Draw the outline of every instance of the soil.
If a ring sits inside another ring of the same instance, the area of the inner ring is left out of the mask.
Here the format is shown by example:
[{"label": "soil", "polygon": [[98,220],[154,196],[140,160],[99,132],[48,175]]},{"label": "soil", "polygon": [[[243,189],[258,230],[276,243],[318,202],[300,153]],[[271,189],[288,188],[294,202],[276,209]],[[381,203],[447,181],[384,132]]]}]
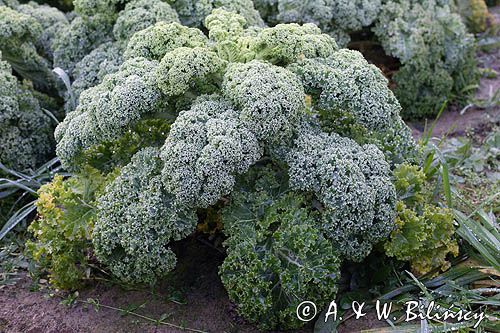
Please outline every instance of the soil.
[{"label": "soil", "polygon": [[[245,323],[235,312],[217,275],[217,268],[223,259],[223,254],[211,247],[191,238],[177,245],[175,250],[179,260],[174,276],[152,290],[127,290],[118,285],[114,285],[109,282],[100,282],[80,291],[78,300],[85,300],[92,298],[102,304],[124,309],[141,306],[134,312],[156,319],[167,313],[164,321],[208,332],[259,332],[255,328]],[[9,286],[0,291],[0,332],[52,332],[57,333],[76,332],[186,332],[184,331],[163,325],[159,326],[131,315],[124,316],[120,311],[101,307],[97,312],[94,306],[77,302],[70,306],[62,305],[60,296],[49,297],[51,291],[45,288],[37,292],[29,291],[33,281],[27,276],[15,286]]]},{"label": "soil", "polygon": [[[175,271],[170,278],[152,290],[131,290],[107,281],[94,283],[90,286],[79,291],[77,301],[69,305],[63,304],[70,299],[71,294],[58,292],[47,287],[46,283],[35,283],[26,273],[16,285],[3,286],[0,290],[0,332],[52,333],[89,332],[95,333],[142,332],[160,333],[167,332],[177,333],[186,331],[165,325],[161,325],[130,315],[124,315],[123,311],[103,307],[110,306],[126,310],[130,309],[139,314],[155,319],[165,316],[164,321],[177,325],[197,329],[205,332],[250,333],[261,332],[256,327],[247,323],[238,315],[234,306],[230,301],[218,277],[217,270],[225,255],[218,250],[194,238],[190,238],[175,245],[174,250],[179,260]],[[339,332],[355,332],[362,329],[379,327],[385,325],[377,320],[370,312],[367,316],[357,321],[348,321],[340,327]],[[307,333],[313,331],[311,323],[302,330],[286,331],[292,333]],[[103,305],[97,310],[94,305],[83,303],[90,298]],[[39,290],[33,291],[34,286]]]},{"label": "soil", "polygon": [[[155,319],[165,316],[163,321],[208,332],[247,333],[260,331],[254,326],[249,324],[237,314],[234,306],[230,301],[218,277],[217,270],[223,259],[223,254],[211,247],[193,238],[177,245],[175,250],[179,259],[178,266],[172,277],[153,290],[130,290],[107,281],[95,283],[79,292],[78,301],[68,306],[60,303],[69,296],[50,289],[44,284],[36,284],[25,274],[21,280],[14,285],[0,287],[0,333],[7,332],[45,333],[88,332],[96,333],[133,332],[184,332],[186,331],[164,325],[160,325],[131,315],[126,315],[118,310],[101,307],[97,310],[91,305],[80,302],[92,298],[101,304],[126,309],[138,307],[134,312]],[[472,107],[462,114],[459,108],[452,106],[437,120],[432,136],[450,135],[455,136],[466,134],[471,129],[486,131],[500,124],[500,111],[498,107],[483,109]],[[372,312],[360,320],[348,320],[339,327],[339,332],[358,332],[362,330],[385,326],[383,322],[377,321]],[[500,87],[499,76],[493,79],[482,78],[476,98],[487,99]],[[500,49],[495,52],[479,54],[479,62],[483,68],[491,68],[500,74]],[[427,127],[425,122],[409,122],[415,137],[420,137],[431,122],[427,121]],[[288,332],[304,333],[313,331],[312,324],[301,330]],[[500,23],[500,6],[491,10]],[[38,289],[32,292],[33,286]]]},{"label": "soil", "polygon": [[[449,137],[454,137],[463,136],[471,132],[478,133],[476,132],[483,133],[490,132],[495,127],[500,126],[500,110],[497,108],[481,109],[473,106],[462,115],[458,109],[444,111],[440,118],[436,121],[431,136],[440,138],[444,136]],[[417,139],[423,137],[432,125],[435,120],[426,120],[428,121],[410,122],[408,124],[412,131],[413,136]]]}]

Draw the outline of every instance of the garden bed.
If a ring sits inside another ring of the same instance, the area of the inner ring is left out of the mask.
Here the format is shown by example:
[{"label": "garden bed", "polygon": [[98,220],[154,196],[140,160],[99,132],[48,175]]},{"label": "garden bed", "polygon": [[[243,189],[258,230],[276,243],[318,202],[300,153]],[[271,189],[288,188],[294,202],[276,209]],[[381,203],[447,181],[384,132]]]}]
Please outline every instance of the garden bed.
[{"label": "garden bed", "polygon": [[[214,243],[198,231],[181,241],[173,242],[172,249],[178,260],[174,270],[151,290],[146,287],[130,287],[113,279],[108,272],[92,275],[92,279],[76,293],[58,290],[49,285],[46,275],[30,276],[28,266],[21,254],[7,254],[11,258],[19,257],[22,262],[17,262],[14,269],[1,272],[5,283],[0,285],[0,332],[58,333],[73,332],[215,332],[241,333],[262,332],[256,326],[248,323],[237,311],[236,305],[230,300],[219,275],[219,269],[226,255],[220,241]],[[413,121],[408,123],[416,139],[425,138],[430,128],[434,137],[472,137],[475,142],[480,142],[493,131],[498,131],[500,124],[500,111],[495,93],[500,89],[500,49],[494,52],[478,54],[480,68],[493,70],[497,73],[496,77],[483,75],[474,101],[465,108],[452,104],[448,106],[436,121]],[[357,332],[389,326],[386,322],[378,320],[372,310],[362,319],[350,318],[337,327],[340,333]],[[394,59],[382,59],[385,74],[395,69]],[[314,321],[302,329],[286,331],[293,333],[313,332]],[[498,18],[500,6],[490,10]],[[365,56],[370,59],[369,51]]]}]

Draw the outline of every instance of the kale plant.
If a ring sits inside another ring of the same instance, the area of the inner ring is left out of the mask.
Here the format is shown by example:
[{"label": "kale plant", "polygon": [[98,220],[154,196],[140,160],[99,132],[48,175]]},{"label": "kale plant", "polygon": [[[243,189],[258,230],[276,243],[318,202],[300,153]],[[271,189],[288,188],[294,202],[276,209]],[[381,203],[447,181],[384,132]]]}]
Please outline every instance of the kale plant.
[{"label": "kale plant", "polygon": [[[93,233],[93,243],[97,257],[114,275],[127,282],[153,283],[175,268],[176,257],[170,246],[171,242],[185,237],[194,231],[198,222],[197,211],[223,205],[222,219],[228,255],[220,271],[221,278],[243,315],[264,327],[298,327],[301,323],[291,318],[300,298],[316,299],[321,302],[334,296],[342,259],[360,261],[370,253],[374,245],[387,238],[396,226],[396,191],[391,181],[391,169],[398,163],[415,160],[418,153],[410,132],[399,116],[401,108],[380,71],[364,59],[359,52],[339,49],[334,39],[312,24],[283,24],[268,28],[255,27],[241,15],[216,8],[205,20],[208,38],[199,30],[161,21],[133,35],[124,51],[124,61],[115,72],[104,76],[102,82],[81,92],[79,104],[56,129],[57,154],[66,168],[80,174],[87,164],[119,169],[120,173],[96,200],[97,216]],[[141,140],[128,142],[126,138],[146,123],[152,124]],[[122,157],[96,164],[110,147]],[[251,284],[258,293],[239,292]],[[255,305],[255,297],[266,299],[262,305]],[[274,192],[277,182],[283,190]],[[119,149],[129,144],[133,149]]]}]

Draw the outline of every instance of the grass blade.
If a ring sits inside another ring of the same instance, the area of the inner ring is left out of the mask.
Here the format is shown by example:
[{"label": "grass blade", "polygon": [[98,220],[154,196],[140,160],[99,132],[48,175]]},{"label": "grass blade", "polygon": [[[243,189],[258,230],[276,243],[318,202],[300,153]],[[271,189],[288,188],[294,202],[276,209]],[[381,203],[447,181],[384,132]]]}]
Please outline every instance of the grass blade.
[{"label": "grass blade", "polygon": [[24,206],[12,216],[9,219],[0,231],[0,240],[1,240],[15,227],[21,222],[30,214],[36,210],[36,208],[35,204],[36,200],[29,203]]},{"label": "grass blade", "polygon": [[481,223],[481,221],[476,221],[466,216],[461,211],[454,210],[455,220],[459,223],[459,227],[456,232],[481,254],[486,261],[494,268],[498,271],[500,271],[500,237],[497,229],[490,230]]},{"label": "grass blade", "polygon": [[442,178],[443,184],[443,188],[448,207],[452,208],[452,199],[450,182],[449,177],[449,171],[447,162],[444,159],[441,163]]}]

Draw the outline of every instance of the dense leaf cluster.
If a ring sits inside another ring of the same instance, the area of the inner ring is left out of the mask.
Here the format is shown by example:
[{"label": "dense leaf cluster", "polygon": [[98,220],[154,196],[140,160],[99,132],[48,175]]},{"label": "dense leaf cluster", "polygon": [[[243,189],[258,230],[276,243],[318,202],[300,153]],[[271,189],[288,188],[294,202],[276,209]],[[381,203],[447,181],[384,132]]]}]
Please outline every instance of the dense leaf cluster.
[{"label": "dense leaf cluster", "polygon": [[0,162],[8,168],[19,170],[34,169],[44,163],[53,150],[55,144],[52,134],[54,126],[53,121],[42,110],[40,103],[34,94],[32,88],[19,82],[17,78],[12,74],[12,69],[8,62],[2,60],[3,54],[0,52]]},{"label": "dense leaf cluster", "polygon": [[[64,180],[60,175],[39,190],[38,217],[30,228],[34,238],[27,245],[35,260],[49,271],[54,286],[73,289],[88,272],[89,261],[96,259],[115,277],[127,283],[154,283],[174,270],[177,260],[174,243],[208,226],[200,226],[200,216],[213,214],[224,234],[227,256],[218,271],[231,299],[245,318],[265,329],[300,327],[303,323],[296,318],[296,306],[306,299],[321,307],[336,297],[342,262],[361,262],[377,248],[402,261],[408,261],[416,274],[447,268],[446,256],[458,253],[451,212],[431,203],[423,174],[413,163],[419,160],[419,151],[400,113],[418,117],[432,114],[442,101],[466,88],[472,80],[474,41],[448,1],[416,0],[373,1],[191,0],[73,0],[73,11],[65,13],[51,6],[0,0],[0,80],[0,162],[15,169],[34,168],[51,154],[55,136],[57,155],[65,169],[75,175]],[[399,59],[401,67],[394,77],[395,93],[388,88],[389,80],[358,51],[339,48],[349,42],[349,35],[361,31],[363,36],[373,31],[387,53]],[[66,111],[55,131],[45,107]]]},{"label": "dense leaf cluster", "polygon": [[39,198],[36,204],[39,218],[31,223],[29,230],[34,234],[34,240],[27,242],[27,249],[29,253],[39,264],[42,268],[48,270],[50,281],[56,287],[66,289],[72,289],[81,285],[83,278],[89,277],[91,269],[92,254],[89,250],[89,244],[91,239],[92,229],[96,219],[95,199],[109,181],[114,177],[114,173],[104,176],[96,170],[91,168],[87,168],[80,175],[64,180],[62,176],[56,175],[51,183],[46,184],[39,189]]},{"label": "dense leaf cluster", "polygon": [[228,255],[220,269],[221,278],[230,296],[239,306],[241,313],[264,328],[282,327],[291,328],[302,325],[296,315],[296,307],[305,299],[312,301],[320,308],[326,306],[335,296],[340,275],[340,257],[337,248],[326,238],[318,227],[319,213],[311,208],[308,197],[288,190],[286,173],[276,167],[268,166],[256,166],[244,177],[240,178],[230,204],[223,210],[224,232],[229,238],[224,242],[227,247]]},{"label": "dense leaf cluster", "polygon": [[[340,262],[347,259],[359,261],[368,255],[375,244],[388,237],[394,228],[396,192],[390,178],[391,166],[416,157],[415,144],[399,115],[400,107],[382,74],[356,51],[339,50],[334,40],[313,25],[286,24],[270,28],[249,27],[243,16],[217,8],[206,19],[207,39],[200,30],[162,21],[133,35],[124,52],[125,60],[114,73],[105,76],[102,82],[82,92],[78,105],[56,129],[57,153],[66,168],[79,172],[104,147],[115,146],[141,123],[153,120],[171,123],[168,133],[130,153],[130,164],[117,163],[122,171],[97,200],[98,213],[93,234],[93,243],[97,257],[114,275],[127,282],[154,282],[175,268],[176,258],[168,244],[193,232],[198,221],[196,211],[216,205],[224,198],[229,204],[222,215],[228,256],[220,272],[231,297],[248,319],[268,328],[279,326],[296,327],[301,323],[292,318],[299,300],[309,298],[324,302],[335,294]],[[276,181],[291,190],[269,195]],[[242,206],[255,211],[251,220],[240,215]],[[389,136],[403,144],[391,146],[381,139]],[[351,125],[365,133],[362,138],[347,130]],[[260,188],[241,185],[258,181]],[[352,82],[350,90],[344,88],[346,82]],[[261,171],[262,160],[269,166]],[[255,304],[256,298],[266,300]]]},{"label": "dense leaf cluster", "polygon": [[399,59],[402,66],[393,78],[397,86],[395,92],[402,104],[405,116],[409,118],[419,118],[435,115],[445,101],[467,97],[473,90],[469,87],[477,82],[477,75],[475,59],[475,41],[473,35],[469,34],[459,15],[452,12],[451,7],[434,0],[426,0],[414,1],[401,0],[388,2],[382,7],[379,19],[374,27],[374,31],[388,54]]},{"label": "dense leaf cluster", "polygon": [[435,275],[449,268],[450,264],[447,260],[448,255],[458,255],[458,245],[454,237],[455,230],[453,213],[450,209],[438,207],[430,202],[431,196],[427,187],[425,175],[418,166],[403,164],[394,170],[395,184],[399,199],[396,207],[397,213],[396,222],[397,228],[392,232],[389,240],[384,245],[387,255],[403,261],[409,261],[413,272],[419,275],[431,272]]},{"label": "dense leaf cluster", "polygon": [[264,19],[271,25],[294,22],[317,24],[324,32],[333,36],[341,46],[347,46],[350,40],[349,34],[355,37],[353,46],[361,45],[365,42],[373,43],[370,33],[371,29],[387,55],[397,58],[401,65],[393,78],[396,84],[395,93],[403,107],[403,115],[408,118],[430,117],[436,114],[445,100],[455,100],[463,103],[472,90],[471,86],[477,83],[476,65],[474,60],[475,48],[474,37],[468,33],[464,21],[468,23],[473,31],[480,31],[486,28],[488,17],[487,8],[483,0],[461,0],[457,1],[439,0],[358,0],[354,1],[340,0],[305,1],[295,0],[254,0],[255,4]]}]

